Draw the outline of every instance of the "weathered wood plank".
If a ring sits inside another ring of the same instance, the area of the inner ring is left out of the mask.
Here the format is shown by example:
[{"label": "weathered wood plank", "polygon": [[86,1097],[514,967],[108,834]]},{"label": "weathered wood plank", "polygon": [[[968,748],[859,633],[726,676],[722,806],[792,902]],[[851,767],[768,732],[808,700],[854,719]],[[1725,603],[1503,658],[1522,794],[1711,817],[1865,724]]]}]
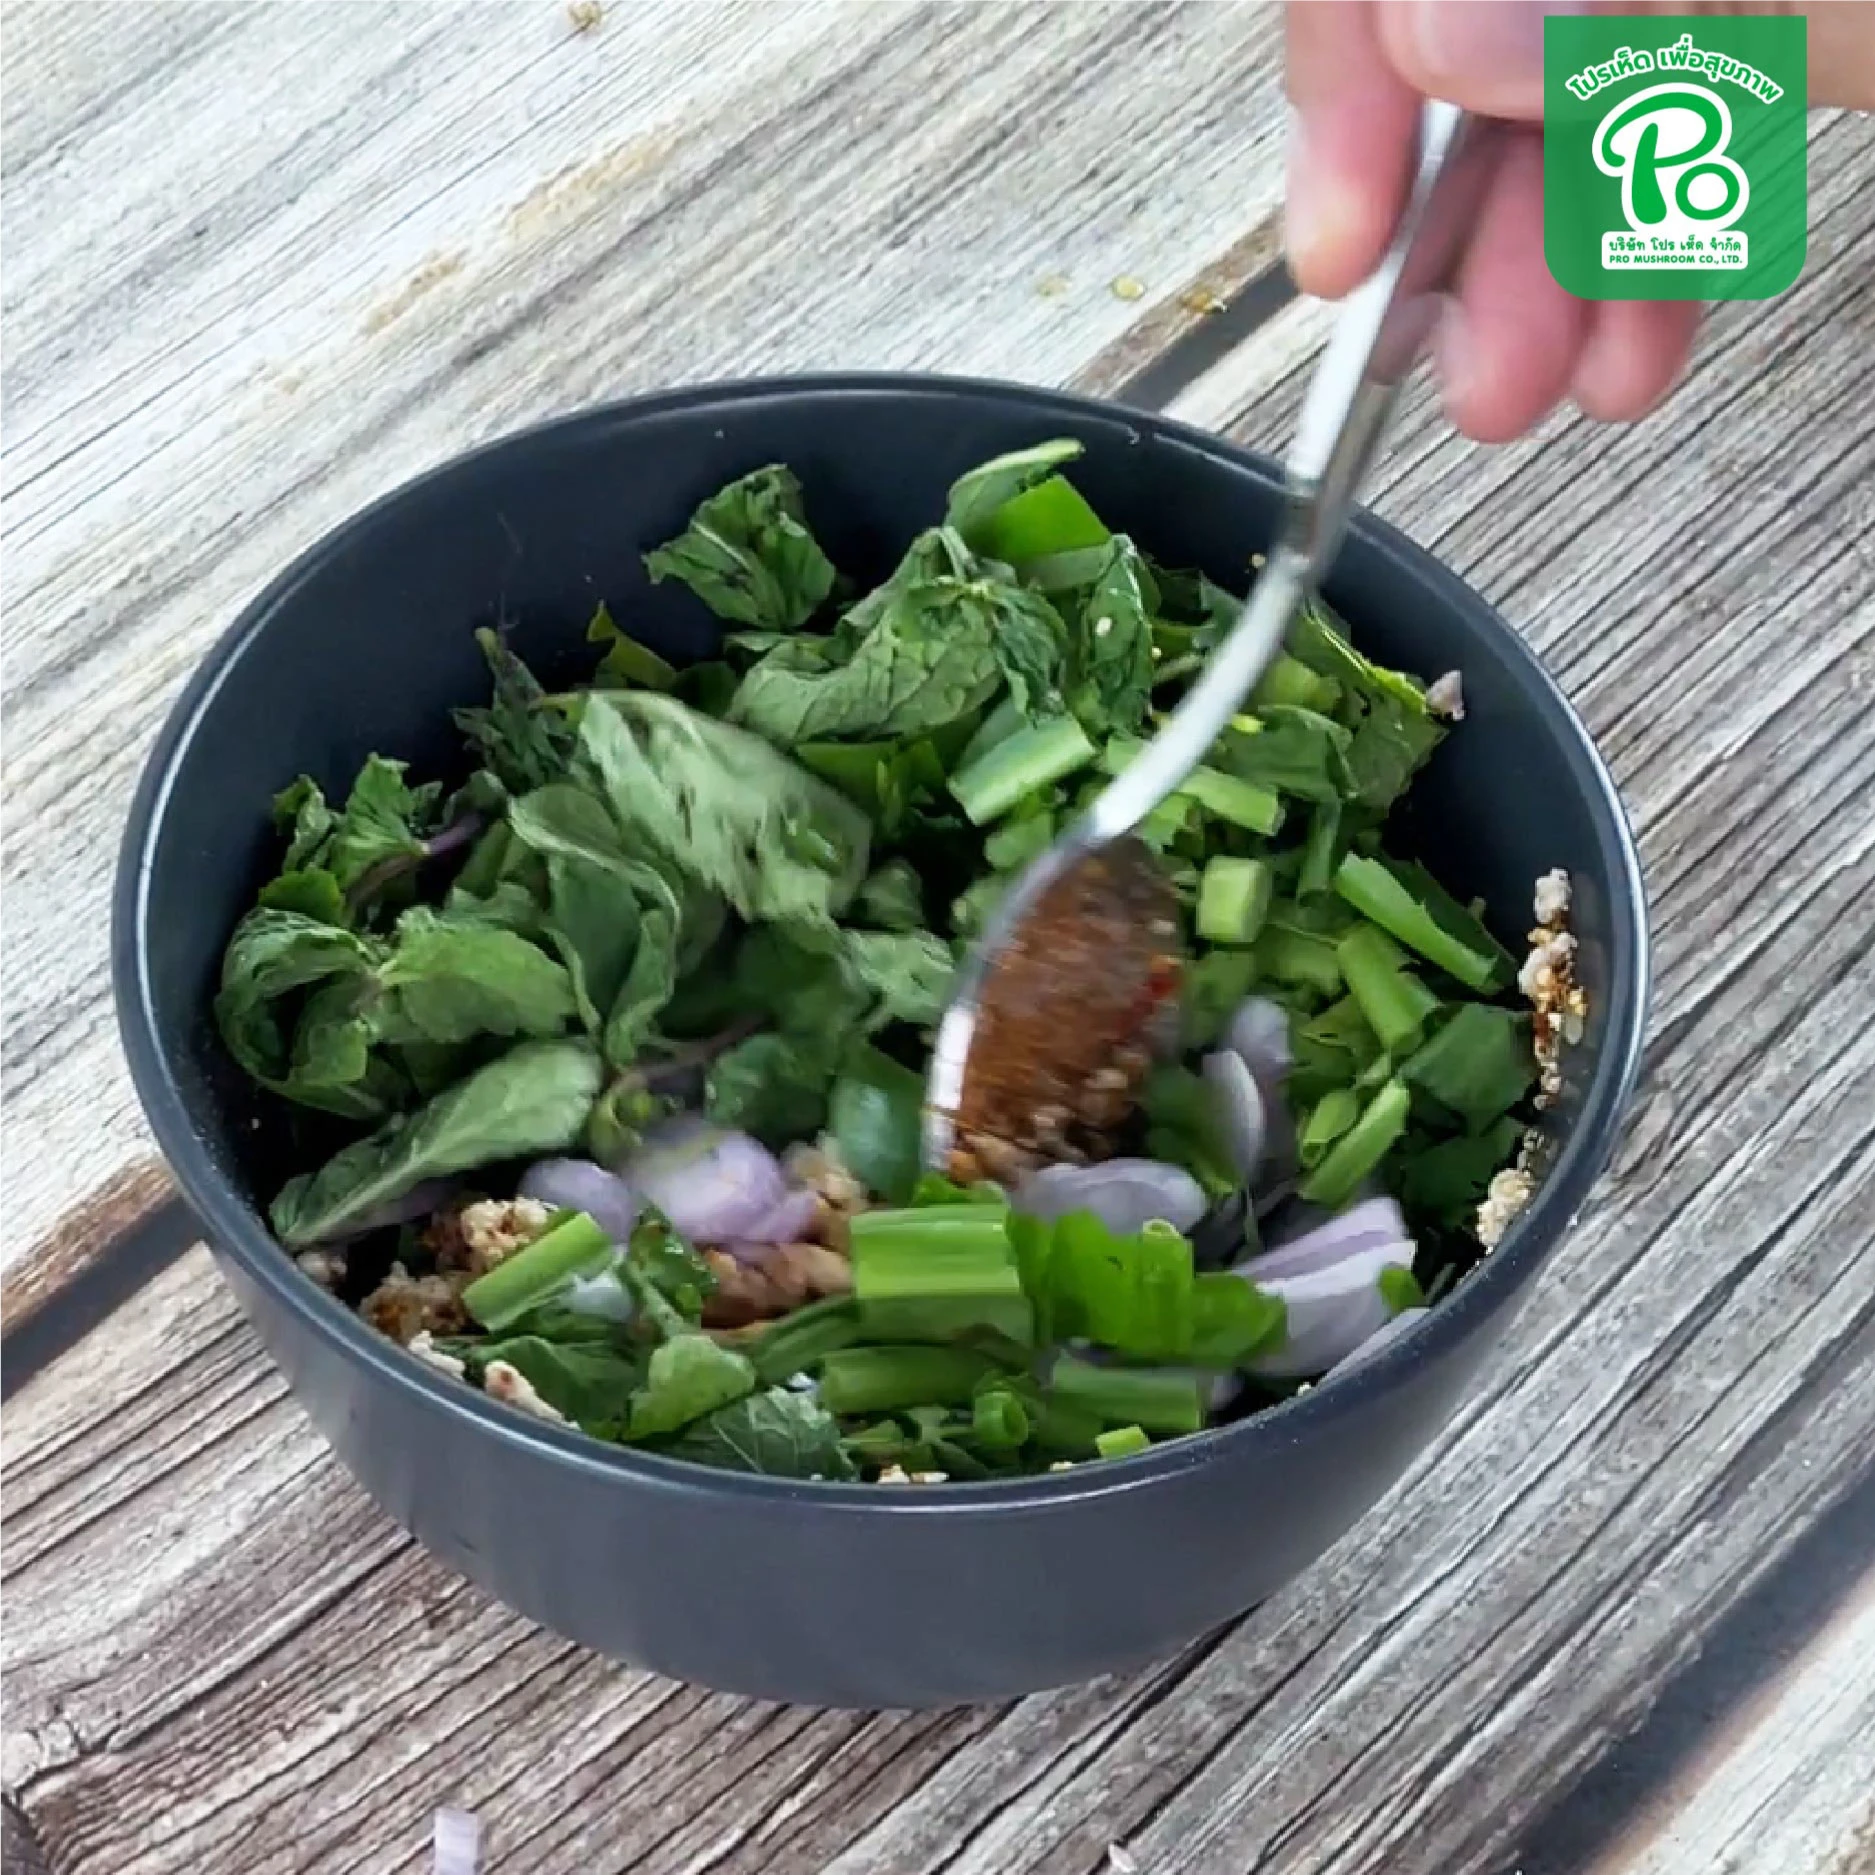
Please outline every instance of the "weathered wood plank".
[{"label": "weathered wood plank", "polygon": [[[1865,1404],[1875,1380],[1868,1218],[1875,1214],[1875,829],[1866,810],[1875,764],[1860,663],[1875,646],[1875,576],[1853,552],[1832,555],[1875,464],[1875,441],[1833,422],[1875,331],[1857,271],[1871,244],[1866,153],[1829,135],[1819,152],[1817,267],[1785,303],[1720,314],[1678,416],[1620,436],[1562,422],[1522,449],[1485,455],[1452,442],[1417,404],[1382,507],[1452,555],[1544,645],[1613,751],[1649,856],[1659,939],[1659,1008],[1649,1084],[1621,1160],[1441,1447],[1312,1574],[1232,1632],[1153,1673],[972,1714],[855,1721],[704,1697],[607,1666],[523,1625],[410,1551],[317,1450],[198,1257],[23,1393],[8,1418],[7,1782],[68,1872],[218,1866],[238,1843],[254,1868],[418,1867],[423,1817],[443,1801],[483,1814],[497,1868],[840,1875],[1086,1873],[1119,1841],[1153,1874],[1304,1868],[1332,1875],[1496,1875],[1544,1852],[1525,1832],[1868,1465]],[[1867,1834],[1866,1588],[1675,1791],[1637,1819],[1614,1867],[1850,1875]],[[1763,419],[1730,435],[1724,480],[1676,449],[1748,398]],[[1223,416],[1279,432],[1293,383]]]},{"label": "weathered wood plank", "polygon": [[[140,758],[179,682],[241,602],[329,525],[399,480],[489,435],[574,406],[667,382],[754,371],[914,366],[1109,386],[1199,315],[1178,303],[1200,281],[1228,290],[1268,257],[1279,184],[1278,10],[1266,4],[906,6],[739,0],[610,6],[596,30],[576,33],[560,0],[497,7],[422,3],[260,8],[205,0],[193,5],[8,9],[7,136],[0,190],[8,231],[4,545],[9,627],[6,889],[36,914],[7,926],[7,1263],[148,1147],[116,1049],[106,983],[106,898],[119,827]],[[1145,286],[1137,302],[1110,290],[1121,275]]]}]

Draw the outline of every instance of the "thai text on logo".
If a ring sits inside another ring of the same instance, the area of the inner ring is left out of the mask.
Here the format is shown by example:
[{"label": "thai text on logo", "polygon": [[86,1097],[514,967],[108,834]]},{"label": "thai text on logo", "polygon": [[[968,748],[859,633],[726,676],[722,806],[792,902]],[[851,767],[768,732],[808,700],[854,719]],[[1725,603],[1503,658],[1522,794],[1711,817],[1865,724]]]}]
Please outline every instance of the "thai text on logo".
[{"label": "thai text on logo", "polygon": [[1723,95],[1692,76],[1735,84],[1768,103],[1782,97],[1784,87],[1746,61],[1697,48],[1689,32],[1658,51],[1621,47],[1613,58],[1586,66],[1564,79],[1571,94],[1586,101],[1611,84],[1637,76],[1673,72],[1688,74],[1628,94],[1609,109],[1596,127],[1591,151],[1599,170],[1620,180],[1625,229],[1603,232],[1601,263],[1611,269],[1672,266],[1742,270],[1749,262],[1748,236],[1731,228],[1750,204],[1750,181],[1743,167],[1728,151],[1733,139],[1733,116]]}]

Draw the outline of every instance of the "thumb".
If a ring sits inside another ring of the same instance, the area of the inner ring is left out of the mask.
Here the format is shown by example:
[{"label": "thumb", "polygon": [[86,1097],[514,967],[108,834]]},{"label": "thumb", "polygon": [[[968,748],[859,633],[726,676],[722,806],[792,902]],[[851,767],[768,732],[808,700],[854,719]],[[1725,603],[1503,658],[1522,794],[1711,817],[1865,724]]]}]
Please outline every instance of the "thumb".
[{"label": "thumb", "polygon": [[1407,83],[1422,94],[1445,99],[1484,114],[1535,122],[1542,116],[1543,20],[1549,15],[1607,10],[1697,15],[1752,13],[1802,13],[1807,17],[1811,105],[1875,109],[1875,5],[1868,0],[1835,0],[1811,6],[1714,4],[1685,0],[1622,0],[1618,7],[1601,9],[1584,0],[1378,0],[1379,37],[1389,61]]}]

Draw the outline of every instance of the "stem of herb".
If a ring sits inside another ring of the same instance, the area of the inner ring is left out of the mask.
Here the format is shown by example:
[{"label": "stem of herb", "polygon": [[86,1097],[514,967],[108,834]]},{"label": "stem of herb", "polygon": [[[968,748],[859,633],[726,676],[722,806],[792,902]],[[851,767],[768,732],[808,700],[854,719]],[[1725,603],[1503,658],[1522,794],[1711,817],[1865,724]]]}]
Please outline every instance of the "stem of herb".
[{"label": "stem of herb", "polygon": [[461,1294],[465,1309],[486,1331],[497,1332],[534,1307],[547,1302],[578,1278],[599,1274],[612,1263],[616,1249],[601,1227],[586,1213],[570,1212],[558,1215],[541,1236],[468,1285]]},{"label": "stem of herb", "polygon": [[420,844],[420,851],[391,854],[367,867],[351,885],[346,897],[354,909],[369,902],[386,884],[421,865],[472,844],[482,833],[487,823],[484,814],[470,809]]},{"label": "stem of herb", "polygon": [[1405,1083],[1396,1078],[1389,1080],[1372,1099],[1353,1126],[1338,1138],[1315,1168],[1303,1177],[1297,1192],[1305,1201],[1337,1209],[1346,1203],[1362,1179],[1372,1172],[1405,1129],[1411,1100]]},{"label": "stem of herb", "polygon": [[1098,751],[1074,717],[1063,715],[1023,727],[1004,737],[952,776],[948,788],[972,823],[980,826],[997,819],[1025,797],[1065,778],[1093,761]]},{"label": "stem of herb", "polygon": [[903,1412],[919,1406],[962,1406],[970,1403],[980,1383],[1003,1370],[986,1355],[962,1348],[911,1345],[843,1348],[826,1355],[821,1367],[819,1401],[826,1410],[840,1417]]},{"label": "stem of herb", "polygon": [[1199,1431],[1206,1421],[1205,1403],[1197,1377],[1188,1370],[1098,1366],[1065,1354],[1056,1360],[1048,1383],[1051,1397],[1065,1404],[1081,1408],[1109,1426],[1137,1425],[1152,1431],[1177,1434]]}]

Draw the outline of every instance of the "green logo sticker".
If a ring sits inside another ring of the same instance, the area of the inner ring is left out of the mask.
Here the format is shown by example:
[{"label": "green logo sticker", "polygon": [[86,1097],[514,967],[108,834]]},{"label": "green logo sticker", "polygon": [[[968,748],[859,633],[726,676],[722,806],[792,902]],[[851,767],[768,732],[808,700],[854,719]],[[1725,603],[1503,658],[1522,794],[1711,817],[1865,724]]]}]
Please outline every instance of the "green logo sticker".
[{"label": "green logo sticker", "polygon": [[1807,198],[1807,32],[1803,17],[1596,16],[1547,18],[1544,49],[1544,232],[1547,263],[1558,284],[1584,299],[1685,300],[1771,297],[1795,283],[1805,254]]}]

